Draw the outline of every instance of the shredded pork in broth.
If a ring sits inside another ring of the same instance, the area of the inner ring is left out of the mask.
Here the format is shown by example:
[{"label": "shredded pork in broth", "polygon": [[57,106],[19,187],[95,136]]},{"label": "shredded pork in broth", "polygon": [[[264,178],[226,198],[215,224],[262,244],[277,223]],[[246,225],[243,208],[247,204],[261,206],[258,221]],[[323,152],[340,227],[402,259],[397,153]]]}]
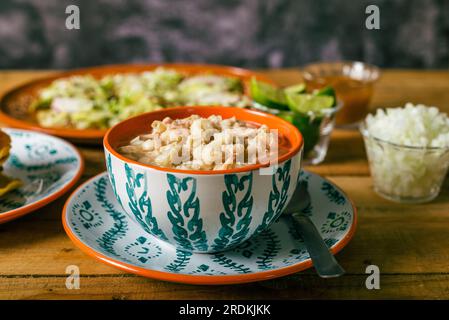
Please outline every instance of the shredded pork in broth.
[{"label": "shredded pork in broth", "polygon": [[190,170],[223,170],[243,167],[254,164],[267,163],[272,159],[277,159],[279,152],[284,153],[288,150],[285,142],[279,143],[277,132],[269,129],[266,125],[257,125],[232,118],[224,119],[216,114],[204,119],[197,115],[193,115],[187,118],[179,119],[166,118],[161,121],[154,121],[151,125],[152,130],[147,134],[140,135],[131,140],[128,145],[120,147],[117,151],[126,157],[142,163],[163,167]]}]

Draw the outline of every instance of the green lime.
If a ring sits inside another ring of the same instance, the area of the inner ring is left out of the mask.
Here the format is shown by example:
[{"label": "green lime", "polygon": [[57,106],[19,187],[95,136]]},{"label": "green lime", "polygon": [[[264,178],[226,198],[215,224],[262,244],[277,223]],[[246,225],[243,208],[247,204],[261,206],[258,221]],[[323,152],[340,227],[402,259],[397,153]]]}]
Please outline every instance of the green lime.
[{"label": "green lime", "polygon": [[254,101],[264,106],[279,109],[288,110],[288,108],[284,92],[283,90],[266,83],[258,81],[252,77],[250,85],[251,94]]},{"label": "green lime", "polygon": [[335,92],[334,88],[330,86],[327,86],[325,87],[315,91],[314,94],[318,96],[331,96],[335,97]]},{"label": "green lime", "polygon": [[303,137],[304,141],[304,154],[307,155],[314,148],[318,141],[320,137],[320,131],[321,119],[317,118],[312,119],[306,115],[304,115],[292,112],[279,112],[278,116],[287,121],[293,124],[301,133]]},{"label": "green lime", "polygon": [[304,93],[306,91],[306,87],[305,83],[302,83],[298,84],[286,87],[284,90],[286,94],[293,93]]},{"label": "green lime", "polygon": [[307,155],[315,146],[318,142],[320,137],[320,127],[322,119],[318,118],[312,119],[306,116],[297,115],[294,120],[293,124],[298,128],[302,135],[304,140],[304,154]]},{"label": "green lime", "polygon": [[321,115],[322,111],[330,108],[334,106],[335,99],[333,96],[321,95],[306,94],[288,93],[286,96],[288,105],[291,110],[297,112],[304,114],[311,112],[318,115]]},{"label": "green lime", "polygon": [[288,121],[298,128],[302,135],[304,140],[304,154],[306,155],[314,149],[315,145],[319,142],[320,136],[320,129],[322,120],[323,110],[331,108],[336,105],[336,98],[334,89],[331,87],[326,87],[309,94],[305,93],[305,85],[302,84],[289,87],[284,90],[289,108],[293,111],[285,112],[279,112],[278,116]]},{"label": "green lime", "polygon": [[291,112],[286,111],[282,111],[277,114],[276,115],[281,118],[291,123],[295,122],[294,121],[294,114]]},{"label": "green lime", "polygon": [[314,92],[314,95],[319,96],[329,96],[334,98],[334,101],[333,106],[335,106],[337,101],[336,100],[336,93],[333,87],[329,86],[328,86]]}]

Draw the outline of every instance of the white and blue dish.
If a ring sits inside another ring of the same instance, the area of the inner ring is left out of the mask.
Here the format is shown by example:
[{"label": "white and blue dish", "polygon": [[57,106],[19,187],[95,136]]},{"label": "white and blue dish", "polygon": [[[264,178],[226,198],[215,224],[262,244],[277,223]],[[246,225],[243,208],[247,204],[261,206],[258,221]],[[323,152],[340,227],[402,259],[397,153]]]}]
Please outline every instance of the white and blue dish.
[{"label": "white and blue dish", "polygon": [[[71,239],[81,250],[103,262],[125,271],[152,278],[169,281],[196,284],[222,284],[241,283],[271,279],[300,271],[312,266],[311,260],[304,244],[294,225],[288,216],[278,216],[272,224],[258,235],[250,238],[232,249],[217,253],[197,253],[181,250],[151,235],[126,213],[116,198],[106,172],[91,179],[79,187],[68,200],[64,208],[63,219],[64,228]],[[302,213],[309,215],[326,243],[334,254],[343,248],[353,236],[356,226],[356,210],[349,198],[331,182],[317,175],[302,171],[299,179],[306,181],[311,198],[311,203]],[[152,213],[167,214],[165,210],[154,205]],[[294,183],[298,182],[298,177],[294,177]]]},{"label": "white and blue dish", "polygon": [[[111,184],[116,198],[130,218],[140,225],[144,231],[185,251],[209,253],[222,251],[237,246],[252,236],[265,230],[277,219],[288,203],[296,187],[296,182],[300,173],[303,144],[302,136],[296,127],[281,118],[258,111],[228,107],[185,107],[165,109],[141,115],[121,122],[108,131],[104,140],[106,164]],[[234,169],[211,171],[173,169],[143,164],[120,155],[116,150],[125,141],[129,141],[140,133],[148,132],[151,122],[169,117],[173,119],[182,118],[193,113],[205,118],[217,114],[225,118],[234,116],[238,119],[266,125],[279,131],[279,136],[288,139],[288,151],[280,154],[277,163],[268,164],[261,170],[262,164],[256,164]]]},{"label": "white and blue dish", "polygon": [[0,197],[0,224],[24,215],[45,205],[58,198],[66,192],[75,184],[82,174],[84,163],[80,154],[71,144],[61,139],[46,134],[25,130],[2,128],[11,137],[11,148],[9,156],[3,166],[3,174],[15,179],[19,179],[22,183],[21,187]]}]

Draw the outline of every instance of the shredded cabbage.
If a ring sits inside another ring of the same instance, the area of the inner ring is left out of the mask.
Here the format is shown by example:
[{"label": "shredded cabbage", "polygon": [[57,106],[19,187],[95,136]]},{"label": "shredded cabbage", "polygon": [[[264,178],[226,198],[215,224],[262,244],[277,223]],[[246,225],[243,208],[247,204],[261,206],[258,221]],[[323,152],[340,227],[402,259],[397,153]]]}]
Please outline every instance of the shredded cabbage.
[{"label": "shredded cabbage", "polygon": [[210,74],[204,74],[192,76],[186,76],[174,70],[159,68],[153,71],[148,71],[137,74],[129,73],[110,75],[97,79],[89,75],[77,76],[56,80],[49,86],[40,91],[37,101],[32,104],[29,111],[36,111],[36,118],[40,125],[46,127],[73,127],[79,129],[95,128],[100,129],[107,128],[129,117],[162,108],[186,105],[217,105],[245,107],[250,105],[250,99],[244,95],[242,85],[239,79]]}]

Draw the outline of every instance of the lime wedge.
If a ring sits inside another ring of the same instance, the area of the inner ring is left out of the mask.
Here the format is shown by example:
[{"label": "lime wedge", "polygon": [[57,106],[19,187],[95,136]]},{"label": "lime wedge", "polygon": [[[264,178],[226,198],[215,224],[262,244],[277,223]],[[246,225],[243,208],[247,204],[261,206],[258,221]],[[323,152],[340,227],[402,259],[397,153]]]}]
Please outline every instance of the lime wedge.
[{"label": "lime wedge", "polygon": [[282,111],[277,114],[276,115],[281,118],[293,124],[294,122],[294,114],[292,112],[288,111]]},{"label": "lime wedge", "polygon": [[310,112],[317,115],[321,115],[323,110],[328,109],[334,106],[335,98],[332,96],[322,95],[304,94],[290,93],[286,95],[288,105],[291,110],[297,112],[304,114],[308,114]]},{"label": "lime wedge", "polygon": [[322,88],[314,92],[315,95],[320,96],[331,96],[335,97],[335,91],[332,86],[328,86],[323,88]]},{"label": "lime wedge", "polygon": [[305,83],[302,83],[298,84],[286,87],[284,90],[286,94],[293,93],[304,93],[306,89],[306,87]]},{"label": "lime wedge", "polygon": [[333,87],[329,86],[328,86],[314,92],[314,95],[319,96],[329,96],[334,98],[334,102],[333,106],[335,106],[337,101],[336,100],[336,93]]},{"label": "lime wedge", "polygon": [[262,105],[273,108],[279,109],[288,110],[286,99],[283,90],[266,83],[258,81],[252,77],[250,85],[251,94],[254,101]]}]

